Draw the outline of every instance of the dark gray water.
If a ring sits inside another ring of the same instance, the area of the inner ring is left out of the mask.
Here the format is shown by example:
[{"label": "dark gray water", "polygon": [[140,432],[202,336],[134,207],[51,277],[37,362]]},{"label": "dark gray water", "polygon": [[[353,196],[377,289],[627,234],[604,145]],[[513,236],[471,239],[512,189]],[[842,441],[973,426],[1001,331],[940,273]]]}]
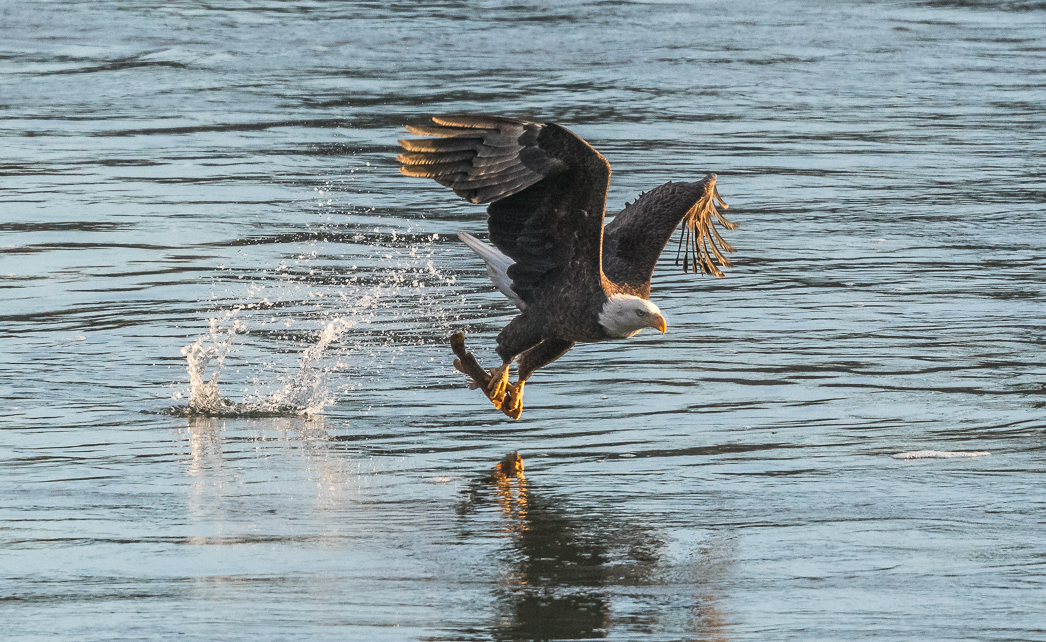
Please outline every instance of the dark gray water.
[{"label": "dark gray water", "polygon": [[[4,639],[499,640],[605,637],[621,640],[1046,640],[1046,366],[1046,179],[1046,6],[1033,2],[659,4],[614,3],[0,3],[0,498],[0,619]],[[451,368],[445,336],[460,327],[482,361],[493,362],[493,337],[513,313],[453,231],[483,232],[485,214],[437,185],[399,175],[394,158],[402,128],[431,114],[480,111],[561,122],[591,142],[612,162],[611,210],[659,183],[716,174],[733,219],[737,266],[722,280],[683,275],[665,258],[652,293],[669,320],[669,334],[578,348],[533,378],[519,423],[501,416]],[[224,418],[181,417],[191,392],[206,389],[235,405]],[[527,462],[526,480],[485,480],[492,464],[518,448]],[[977,457],[900,460],[893,455],[920,450],[991,453]],[[201,378],[191,391],[187,361]]]}]

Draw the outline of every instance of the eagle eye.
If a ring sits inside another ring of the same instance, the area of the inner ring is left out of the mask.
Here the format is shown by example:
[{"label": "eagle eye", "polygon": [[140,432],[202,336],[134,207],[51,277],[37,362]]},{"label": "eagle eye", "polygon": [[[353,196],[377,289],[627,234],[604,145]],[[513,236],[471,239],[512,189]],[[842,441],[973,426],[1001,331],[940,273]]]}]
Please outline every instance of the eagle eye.
[{"label": "eagle eye", "polygon": [[641,317],[646,315],[646,311],[642,310],[637,310],[636,313],[638,317]]}]

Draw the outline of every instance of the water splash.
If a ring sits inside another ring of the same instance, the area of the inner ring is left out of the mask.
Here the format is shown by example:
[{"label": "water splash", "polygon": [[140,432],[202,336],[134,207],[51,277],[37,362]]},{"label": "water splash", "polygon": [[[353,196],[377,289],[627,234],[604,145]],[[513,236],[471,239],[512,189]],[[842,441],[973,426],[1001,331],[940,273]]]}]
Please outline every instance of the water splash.
[{"label": "water splash", "polygon": [[[184,410],[186,414],[220,415],[234,411],[237,404],[221,396],[218,386],[222,366],[231,346],[235,334],[246,329],[239,320],[234,320],[230,327],[225,331],[220,330],[218,318],[211,318],[209,335],[202,335],[194,343],[181,348],[181,354],[186,357],[187,370],[190,380],[190,394],[188,403]],[[206,378],[206,370],[213,360],[214,364],[210,378]]]},{"label": "water splash", "polygon": [[[211,318],[209,334],[200,336],[195,342],[182,348],[181,354],[186,357],[186,366],[190,381],[189,401],[186,406],[168,409],[170,413],[184,416],[243,417],[300,415],[311,417],[336,400],[327,385],[327,371],[321,365],[325,351],[356,323],[342,318],[333,319],[322,329],[316,342],[305,349],[299,358],[297,373],[291,381],[272,394],[245,398],[240,403],[222,396],[219,387],[222,366],[232,347],[234,336],[247,332],[247,325],[234,317],[235,311],[228,315],[233,321],[227,328],[222,328],[218,318]],[[207,368],[211,366],[211,375],[207,376]]]},{"label": "water splash", "polygon": [[[438,367],[423,346],[443,345],[452,328],[466,318],[490,316],[455,287],[457,276],[437,268],[441,235],[415,232],[406,220],[403,229],[381,227],[388,217],[375,217],[372,209],[349,208],[340,213],[322,206],[319,225],[306,223],[305,237],[268,234],[250,239],[250,259],[239,265],[220,263],[211,278],[210,331],[182,349],[189,378],[188,405],[165,410],[178,415],[217,416],[308,416],[318,414],[344,396],[383,379],[386,366],[400,366],[405,358],[418,367],[411,371],[422,377]],[[251,341],[232,343],[237,334],[251,335]],[[185,388],[173,393],[173,399],[184,399]],[[237,259],[247,259],[247,250],[238,250]],[[297,358],[297,368],[288,361],[292,354]],[[331,186],[325,183],[322,193],[325,197]],[[238,400],[226,397],[234,390]],[[286,351],[288,343],[297,349]]]},{"label": "water splash", "polygon": [[335,397],[328,387],[327,380],[328,370],[322,368],[321,363],[324,353],[331,344],[339,340],[346,331],[355,326],[356,322],[336,317],[323,328],[316,343],[305,349],[298,361],[298,370],[294,379],[280,390],[256,404],[265,412],[280,414],[314,415],[322,411],[324,407],[335,402]]}]

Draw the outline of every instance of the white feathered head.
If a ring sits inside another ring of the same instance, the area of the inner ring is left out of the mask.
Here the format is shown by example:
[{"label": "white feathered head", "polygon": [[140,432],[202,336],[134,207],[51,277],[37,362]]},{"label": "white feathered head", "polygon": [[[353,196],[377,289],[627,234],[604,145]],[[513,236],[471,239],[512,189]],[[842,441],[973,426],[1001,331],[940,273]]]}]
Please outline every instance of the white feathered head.
[{"label": "white feathered head", "polygon": [[658,307],[649,301],[633,295],[615,294],[608,299],[598,317],[599,322],[610,335],[620,338],[631,337],[644,328],[653,328],[665,333],[667,324]]}]

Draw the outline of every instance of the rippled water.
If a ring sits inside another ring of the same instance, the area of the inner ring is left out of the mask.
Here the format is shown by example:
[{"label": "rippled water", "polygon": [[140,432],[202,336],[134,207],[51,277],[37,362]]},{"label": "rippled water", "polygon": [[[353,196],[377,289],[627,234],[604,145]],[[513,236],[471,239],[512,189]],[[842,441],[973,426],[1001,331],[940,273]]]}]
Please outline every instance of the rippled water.
[{"label": "rippled water", "polygon": [[[659,4],[623,2],[518,3],[0,3],[0,400],[0,621],[8,639],[209,639],[496,640],[608,637],[623,640],[1046,639],[1044,499],[1046,190],[1046,6],[1033,2]],[[669,334],[577,348],[533,378],[519,423],[497,413],[453,371],[445,336],[460,327],[483,362],[493,362],[493,337],[513,313],[453,231],[484,232],[484,213],[436,185],[397,174],[395,140],[429,114],[480,111],[562,122],[593,143],[614,165],[610,209],[666,180],[695,180],[712,170],[740,228],[729,234],[738,265],[720,280],[683,275],[666,260],[655,277],[653,297],[669,318]],[[198,387],[210,379],[224,352],[216,386],[232,417],[184,416],[191,393],[187,359],[196,355]],[[491,480],[490,466],[518,448],[526,461],[526,480]],[[899,456],[919,451],[991,453],[978,457]]]}]

